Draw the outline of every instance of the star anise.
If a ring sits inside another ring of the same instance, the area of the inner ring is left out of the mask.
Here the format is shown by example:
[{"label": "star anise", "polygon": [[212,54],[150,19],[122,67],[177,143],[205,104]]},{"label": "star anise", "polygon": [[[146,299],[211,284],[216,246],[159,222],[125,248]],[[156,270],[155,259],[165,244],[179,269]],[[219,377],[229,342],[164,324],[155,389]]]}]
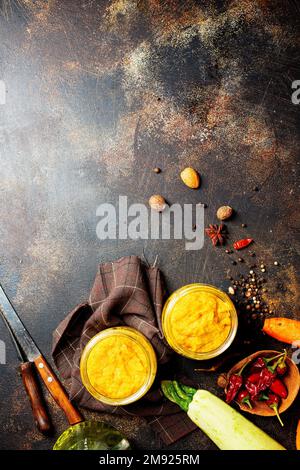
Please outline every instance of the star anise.
[{"label": "star anise", "polygon": [[226,226],[223,224],[218,225],[216,224],[210,224],[208,228],[205,229],[205,232],[207,235],[211,240],[214,246],[219,245],[217,244],[223,245],[225,242],[227,237],[227,233]]}]

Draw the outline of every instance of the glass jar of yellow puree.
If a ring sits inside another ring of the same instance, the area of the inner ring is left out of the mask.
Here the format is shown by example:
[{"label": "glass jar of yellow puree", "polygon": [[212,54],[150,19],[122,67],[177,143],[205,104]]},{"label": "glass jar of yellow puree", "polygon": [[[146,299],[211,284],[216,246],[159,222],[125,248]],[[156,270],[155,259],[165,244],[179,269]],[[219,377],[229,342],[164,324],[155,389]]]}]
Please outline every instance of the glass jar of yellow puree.
[{"label": "glass jar of yellow puree", "polygon": [[92,396],[98,400],[104,403],[117,406],[124,405],[134,402],[141,398],[150,388],[154,380],[157,369],[157,362],[155,353],[153,347],[143,334],[132,328],[128,327],[113,327],[100,332],[91,339],[86,346],[82,354],[80,364],[80,371],[83,384]]},{"label": "glass jar of yellow puree", "polygon": [[203,284],[190,284],[179,289],[172,294],[165,303],[162,316],[162,324],[165,337],[167,341],[175,352],[189,358],[199,360],[204,360],[212,358],[224,352],[231,344],[236,334],[238,324],[237,313],[234,305],[228,296],[223,292],[212,286]]}]

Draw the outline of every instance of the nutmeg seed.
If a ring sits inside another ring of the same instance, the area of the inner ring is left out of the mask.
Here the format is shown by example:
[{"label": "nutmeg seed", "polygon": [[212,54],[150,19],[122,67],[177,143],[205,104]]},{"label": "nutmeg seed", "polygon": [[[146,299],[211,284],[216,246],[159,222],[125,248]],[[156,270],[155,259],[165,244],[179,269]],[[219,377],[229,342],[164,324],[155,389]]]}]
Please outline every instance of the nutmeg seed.
[{"label": "nutmeg seed", "polygon": [[233,213],[233,209],[229,206],[222,206],[217,210],[217,214],[216,214],[218,219],[223,221],[231,217]]},{"label": "nutmeg seed", "polygon": [[225,389],[228,383],[227,375],[224,373],[223,373],[218,377],[217,381],[217,385],[221,388]]},{"label": "nutmeg seed", "polygon": [[185,185],[192,189],[198,189],[200,185],[200,177],[197,171],[190,167],[186,167],[180,174],[181,178]]},{"label": "nutmeg seed", "polygon": [[162,212],[166,207],[166,202],[164,198],[160,195],[152,195],[149,200],[149,204],[151,208],[152,209],[158,212]]}]

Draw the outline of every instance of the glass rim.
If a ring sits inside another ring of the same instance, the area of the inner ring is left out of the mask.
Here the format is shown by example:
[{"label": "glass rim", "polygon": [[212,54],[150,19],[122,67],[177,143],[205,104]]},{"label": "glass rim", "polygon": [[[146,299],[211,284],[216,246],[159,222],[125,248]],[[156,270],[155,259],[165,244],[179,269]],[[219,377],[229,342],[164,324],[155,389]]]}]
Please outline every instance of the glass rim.
[{"label": "glass rim", "polygon": [[[149,340],[140,332],[128,326],[119,326],[105,329],[93,336],[86,345],[82,353],[80,364],[80,372],[82,383],[87,390],[94,398],[103,403],[114,406],[120,406],[132,403],[138,400],[148,392],[154,381],[157,370],[157,358],[153,347]],[[137,344],[143,352],[146,360],[147,360],[147,377],[143,385],[133,394],[123,398],[116,398],[108,397],[102,394],[91,384],[88,373],[87,366],[87,362],[90,354],[96,344],[112,336],[124,337],[129,338]]]},{"label": "glass rim", "polygon": [[[201,360],[205,360],[213,358],[221,354],[226,350],[227,350],[232,343],[236,335],[238,326],[238,318],[235,306],[230,298],[226,293],[212,285],[203,283],[193,283],[181,287],[173,292],[164,304],[162,315],[162,326],[165,338],[172,349],[180,355],[190,359]],[[177,300],[192,291],[200,290],[212,293],[213,294],[222,300],[230,307],[229,309],[231,320],[231,327],[227,337],[219,347],[206,352],[196,352],[185,349],[177,343],[172,333],[172,329],[170,323],[170,314]]]}]

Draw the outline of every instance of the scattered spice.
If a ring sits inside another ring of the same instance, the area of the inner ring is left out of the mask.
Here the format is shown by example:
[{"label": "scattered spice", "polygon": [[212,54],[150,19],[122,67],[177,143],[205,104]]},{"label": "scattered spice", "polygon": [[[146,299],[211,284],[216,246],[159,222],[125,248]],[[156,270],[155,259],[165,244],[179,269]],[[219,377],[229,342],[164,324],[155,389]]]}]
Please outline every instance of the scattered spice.
[{"label": "scattered spice", "polygon": [[244,248],[248,246],[249,245],[253,242],[253,239],[251,238],[245,238],[247,239],[243,239],[236,241],[233,245],[233,246],[235,250],[239,250]]},{"label": "scattered spice", "polygon": [[161,173],[161,169],[158,167],[156,167],[153,169],[154,173],[158,174]]},{"label": "scattered spice", "polygon": [[284,292],[286,291],[286,288],[282,282],[277,283],[277,286],[276,286],[279,291]]},{"label": "scattered spice", "polygon": [[279,265],[278,261],[274,261],[274,265],[277,266]]},{"label": "scattered spice", "polygon": [[200,185],[200,177],[197,171],[190,167],[186,167],[180,174],[180,176],[184,184],[188,187],[192,189],[198,189]]},{"label": "scattered spice", "polygon": [[210,224],[208,228],[204,229],[207,236],[211,239],[213,245],[215,246],[219,244],[223,246],[226,241],[227,235],[227,231],[225,225],[221,224],[221,225],[214,224]]},{"label": "scattered spice", "polygon": [[[271,310],[265,300],[264,295],[267,290],[265,286],[266,280],[258,276],[255,269],[253,266],[247,274],[238,274],[238,279],[231,278],[231,282],[235,288],[235,296],[236,302],[239,312],[239,316],[241,323],[241,327],[246,338],[252,338],[260,332],[265,316],[271,313]],[[238,264],[234,261],[230,262],[234,265]]]},{"label": "scattered spice", "polygon": [[189,114],[193,114],[196,113],[197,109],[197,108],[196,104],[194,104],[190,106],[188,110]]},{"label": "scattered spice", "polygon": [[230,286],[228,289],[228,293],[232,295],[236,294],[235,293],[235,292],[234,288]]},{"label": "scattered spice", "polygon": [[247,226],[247,224],[243,223],[242,223],[241,227],[244,228],[248,227]]},{"label": "scattered spice", "polygon": [[222,221],[228,219],[232,216],[233,212],[233,209],[229,206],[221,206],[217,211],[216,215],[218,219]]},{"label": "scattered spice", "polygon": [[152,209],[158,212],[162,212],[166,207],[167,204],[166,203],[165,199],[160,195],[152,195],[149,200],[149,204],[151,208]]}]

